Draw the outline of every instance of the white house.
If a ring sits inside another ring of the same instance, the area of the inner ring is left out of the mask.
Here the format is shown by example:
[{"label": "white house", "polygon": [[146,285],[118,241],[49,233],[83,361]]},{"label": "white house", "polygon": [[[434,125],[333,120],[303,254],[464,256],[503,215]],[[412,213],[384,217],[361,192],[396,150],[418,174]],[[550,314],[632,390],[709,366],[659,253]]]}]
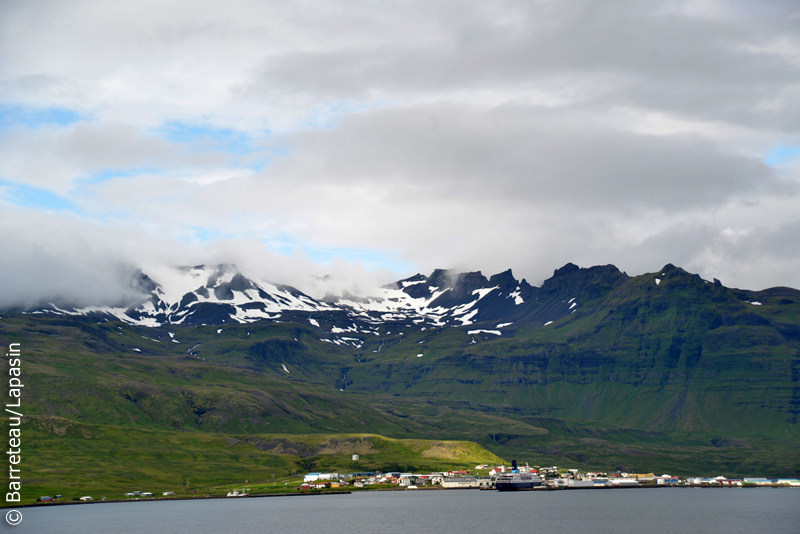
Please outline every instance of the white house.
[{"label": "white house", "polygon": [[339,481],[342,477],[337,473],[309,473],[304,476],[304,483],[315,482],[325,480],[329,481],[334,480]]}]

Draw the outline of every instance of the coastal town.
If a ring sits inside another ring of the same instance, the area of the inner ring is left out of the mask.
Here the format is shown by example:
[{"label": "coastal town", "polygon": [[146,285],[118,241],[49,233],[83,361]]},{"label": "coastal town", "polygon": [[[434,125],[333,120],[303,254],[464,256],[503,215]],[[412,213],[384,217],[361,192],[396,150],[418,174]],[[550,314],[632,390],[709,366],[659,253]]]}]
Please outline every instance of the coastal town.
[{"label": "coastal town", "polygon": [[[293,477],[277,486],[273,480],[272,485],[245,482],[239,489],[214,488],[210,491],[190,496],[178,494],[174,491],[152,492],[139,490],[128,492],[121,496],[101,497],[96,500],[141,500],[187,498],[239,497],[324,493],[347,493],[360,490],[416,490],[463,489],[496,490],[498,479],[512,472],[512,467],[504,464],[495,466],[481,464],[471,469],[424,473],[385,472],[379,471],[343,473],[331,472],[312,472],[299,477]],[[542,482],[529,489],[537,491],[583,489],[640,488],[673,487],[713,487],[744,488],[749,487],[800,488],[800,479],[759,477],[729,478],[721,475],[712,478],[699,476],[678,477],[667,474],[583,471],[555,466],[545,467],[524,465],[517,466],[513,473],[536,475]],[[97,499],[89,495],[67,499],[57,496],[42,496],[36,500],[43,504],[70,501],[92,502]]]},{"label": "coastal town", "polygon": [[[582,472],[577,469],[567,469],[556,466],[546,467],[524,465],[518,467],[519,472],[535,474],[541,478],[541,486],[533,489],[558,489],[670,486],[713,486],[744,487],[749,486],[800,487],[800,479],[755,477],[729,478],[722,476],[711,478],[698,476],[680,477],[667,474],[612,472]],[[502,465],[496,466],[478,465],[471,470],[425,473],[373,472],[341,474],[337,473],[310,473],[304,476],[300,490],[317,490],[382,485],[411,489],[437,488],[448,489],[494,489],[498,476],[511,471],[510,466]]]}]

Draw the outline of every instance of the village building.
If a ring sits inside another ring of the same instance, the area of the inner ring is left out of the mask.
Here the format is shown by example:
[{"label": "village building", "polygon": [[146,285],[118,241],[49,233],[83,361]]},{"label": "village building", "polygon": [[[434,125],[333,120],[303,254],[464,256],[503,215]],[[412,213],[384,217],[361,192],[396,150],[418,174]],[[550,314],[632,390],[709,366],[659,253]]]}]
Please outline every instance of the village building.
[{"label": "village building", "polygon": [[441,484],[443,488],[448,488],[452,489],[457,488],[480,488],[480,482],[476,476],[455,476],[453,477],[447,476],[442,479]]},{"label": "village building", "polygon": [[337,473],[310,473],[304,476],[304,482],[308,483],[313,482],[325,480],[328,481],[334,480],[339,481],[342,477]]}]

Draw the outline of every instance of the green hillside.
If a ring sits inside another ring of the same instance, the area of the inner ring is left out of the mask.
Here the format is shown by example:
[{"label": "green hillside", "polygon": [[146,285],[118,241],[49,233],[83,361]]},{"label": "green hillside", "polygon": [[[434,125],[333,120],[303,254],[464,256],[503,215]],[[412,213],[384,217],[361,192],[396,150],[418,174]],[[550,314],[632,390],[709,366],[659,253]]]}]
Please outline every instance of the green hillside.
[{"label": "green hillside", "polygon": [[[192,464],[192,450],[215,450],[203,483],[221,484],[215,470],[239,479],[250,469],[285,475],[305,467],[347,467],[325,459],[301,460],[290,454],[258,449],[244,436],[297,436],[370,433],[392,438],[471,441],[502,457],[543,465],[703,474],[796,476],[800,471],[800,292],[786,287],[754,292],[726,288],[669,265],[656,273],[629,278],[611,269],[587,283],[554,287],[550,297],[577,303],[568,315],[548,325],[521,322],[508,329],[511,334],[467,333],[471,330],[493,330],[495,324],[421,330],[388,322],[357,350],[323,342],[318,329],[295,323],[276,323],[146,328],[79,317],[10,316],[0,320],[1,339],[22,342],[25,415],[36,415],[36,454],[43,473],[36,484],[50,488],[45,465],[56,455],[69,464],[82,465],[101,449],[115,459],[99,473],[116,473],[133,460],[115,451],[161,451],[156,470],[180,481],[179,472]],[[70,421],[66,428],[90,428],[91,439],[38,428],[43,420]],[[397,461],[388,453],[368,465],[434,466],[421,462],[422,455],[399,454]],[[175,455],[162,452],[168,443]]]},{"label": "green hillside", "polygon": [[[457,331],[410,336],[402,343],[384,348],[380,357],[351,370],[352,388],[427,397],[467,400],[515,407],[527,413],[581,421],[591,421],[644,430],[666,432],[677,431],[797,439],[800,408],[800,344],[793,333],[798,320],[798,302],[785,297],[798,294],[795,290],[764,292],[758,296],[761,306],[747,304],[736,292],[709,284],[676,268],[662,270],[660,285],[654,284],[655,275],[640,276],[593,300],[577,296],[581,305],[576,312],[546,327],[524,327],[512,338],[497,339],[486,333],[480,343],[470,345],[470,335]],[[426,354],[417,360],[409,355],[419,349]]]},{"label": "green hillside", "polygon": [[[274,480],[290,480],[290,475],[311,470],[345,472],[363,472],[387,467],[407,471],[425,471],[462,468],[481,463],[497,463],[503,460],[470,442],[423,440],[399,440],[373,434],[322,434],[300,435],[268,434],[246,435],[197,432],[181,432],[78,423],[58,417],[31,416],[24,426],[23,501],[30,502],[42,495],[60,494],[69,499],[87,494],[96,498],[122,498],[125,492],[148,491],[158,494],[172,490],[178,495],[198,495],[213,494],[212,488],[268,486]],[[359,454],[359,461],[352,461],[352,454]]]}]

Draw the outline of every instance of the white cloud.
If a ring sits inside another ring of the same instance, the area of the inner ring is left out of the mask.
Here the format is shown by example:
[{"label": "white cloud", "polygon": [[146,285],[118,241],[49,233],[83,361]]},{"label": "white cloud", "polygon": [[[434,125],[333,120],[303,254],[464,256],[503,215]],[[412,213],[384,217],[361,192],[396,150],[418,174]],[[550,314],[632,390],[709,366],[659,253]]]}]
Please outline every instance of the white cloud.
[{"label": "white cloud", "polygon": [[[800,285],[800,252],[792,244],[800,219],[800,170],[796,161],[770,167],[760,159],[776,145],[800,146],[800,41],[793,25],[798,11],[793,2],[670,2],[655,6],[634,2],[565,4],[554,2],[240,2],[5,2],[0,9],[0,103],[8,109],[69,109],[82,119],[66,126],[12,123],[0,132],[0,181],[51,190],[78,206],[80,217],[10,206],[0,216],[3,238],[13,235],[17,254],[29,259],[31,247],[54,248],[52,265],[72,266],[75,276],[124,261],[155,268],[162,263],[243,262],[266,278],[324,292],[309,281],[326,269],[376,285],[399,273],[372,271],[346,260],[320,267],[301,254],[288,258],[265,251],[262,242],[394,254],[425,271],[442,266],[497,272],[510,267],[536,284],[568,260],[584,265],[612,262],[633,275],[672,263],[737,286]],[[85,179],[109,169],[121,172],[98,181]],[[99,262],[83,261],[87,240]],[[228,140],[242,138],[243,149],[227,151]],[[13,186],[0,187],[0,199],[11,199]],[[11,219],[22,217],[31,225],[22,229]]]}]

